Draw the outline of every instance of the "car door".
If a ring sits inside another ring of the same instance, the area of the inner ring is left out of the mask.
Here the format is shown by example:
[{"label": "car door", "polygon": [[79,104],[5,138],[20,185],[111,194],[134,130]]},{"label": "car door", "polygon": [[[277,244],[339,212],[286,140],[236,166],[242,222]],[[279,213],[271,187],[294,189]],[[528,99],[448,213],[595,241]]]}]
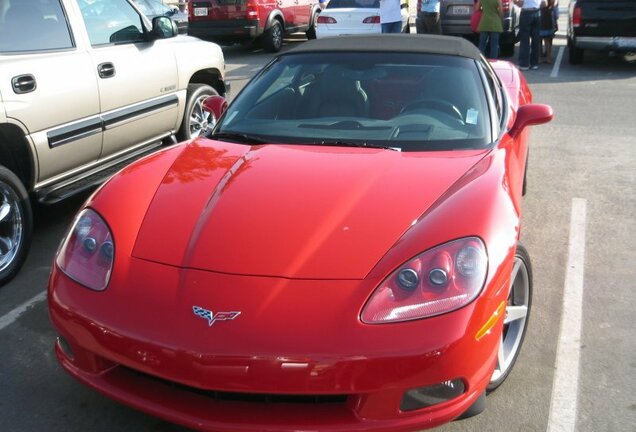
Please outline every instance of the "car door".
[{"label": "car door", "polygon": [[36,3],[19,0],[10,0],[0,23],[0,91],[3,97],[7,120],[25,130],[36,154],[37,167],[34,181],[41,183],[97,160],[101,152],[102,134],[97,83],[90,56],[83,47],[78,47],[64,7],[60,0],[41,0]]},{"label": "car door", "polygon": [[113,156],[168,136],[178,128],[178,78],[176,60],[170,42],[165,40],[148,41],[142,16],[125,0],[79,0],[91,46],[90,54],[98,81],[101,111],[104,122],[104,136],[102,158]]}]

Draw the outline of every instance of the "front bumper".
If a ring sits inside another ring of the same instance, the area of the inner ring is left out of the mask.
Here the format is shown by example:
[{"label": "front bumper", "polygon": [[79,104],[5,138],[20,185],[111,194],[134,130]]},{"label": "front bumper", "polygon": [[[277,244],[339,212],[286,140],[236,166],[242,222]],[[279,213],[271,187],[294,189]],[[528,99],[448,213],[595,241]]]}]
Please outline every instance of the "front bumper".
[{"label": "front bumper", "polygon": [[[194,429],[216,431],[297,430],[351,431],[364,430],[395,431],[428,428],[447,422],[460,415],[483,393],[494,368],[501,323],[488,335],[477,341],[475,335],[501,299],[483,298],[456,312],[424,320],[388,325],[362,325],[355,314],[352,320],[341,319],[341,308],[324,309],[319,298],[307,297],[307,290],[322,285],[324,298],[341,291],[355,303],[361,300],[350,289],[361,281],[341,281],[325,288],[325,281],[282,281],[214,274],[210,272],[190,271],[185,276],[176,268],[134,260],[126,287],[118,285],[115,277],[107,291],[96,293],[77,285],[56,269],[52,273],[49,291],[49,308],[52,322],[65,342],[56,345],[56,353],[61,364],[72,376],[109,397],[148,413]],[[191,313],[192,299],[224,285],[233,289],[218,288],[218,295],[232,303],[267,285],[273,294],[241,306],[244,319],[210,325]],[[406,391],[459,378],[465,383],[466,391],[454,399],[426,408],[404,412],[400,405]],[[264,394],[283,397],[279,403],[252,397]],[[302,303],[304,298],[318,310],[307,309]],[[232,295],[239,283],[244,286]]]}]

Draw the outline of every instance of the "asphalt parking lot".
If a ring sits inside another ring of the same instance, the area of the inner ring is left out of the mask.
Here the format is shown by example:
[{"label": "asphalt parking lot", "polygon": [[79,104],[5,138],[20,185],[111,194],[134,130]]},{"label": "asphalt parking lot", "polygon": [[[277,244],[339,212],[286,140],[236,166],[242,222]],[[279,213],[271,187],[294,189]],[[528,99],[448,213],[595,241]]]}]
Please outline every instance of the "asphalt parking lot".
[{"label": "asphalt parking lot", "polygon": [[[555,63],[525,74],[537,102],[553,105],[556,115],[553,122],[532,130],[527,193],[525,198],[522,238],[533,260],[535,298],[524,348],[508,381],[488,398],[487,410],[479,416],[440,427],[440,431],[636,431],[636,342],[634,313],[636,277],[635,267],[636,211],[636,64],[625,63],[621,58],[591,53],[582,66],[569,66],[562,34],[555,40]],[[122,406],[77,383],[59,368],[53,352],[54,332],[49,322],[43,293],[55,250],[85,194],[51,207],[37,207],[33,244],[26,265],[17,278],[0,290],[0,431],[181,431],[185,430]],[[232,46],[224,51],[234,95],[272,55]],[[302,41],[288,40],[285,50]]]}]

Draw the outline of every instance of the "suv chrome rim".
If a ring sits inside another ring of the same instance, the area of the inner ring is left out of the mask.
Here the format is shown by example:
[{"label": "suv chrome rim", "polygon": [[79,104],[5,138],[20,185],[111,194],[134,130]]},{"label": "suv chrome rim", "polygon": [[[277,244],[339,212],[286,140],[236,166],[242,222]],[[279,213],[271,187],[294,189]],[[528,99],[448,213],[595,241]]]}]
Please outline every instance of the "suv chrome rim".
[{"label": "suv chrome rim", "polygon": [[529,282],[529,277],[526,265],[520,257],[515,257],[511,278],[512,284],[506,308],[502,338],[498,351],[497,358],[497,363],[490,382],[495,382],[507,373],[513,363],[521,344],[527,320],[530,297]]},{"label": "suv chrome rim", "polygon": [[22,215],[20,210],[19,199],[14,190],[5,183],[0,182],[0,272],[5,270],[14,260],[22,240],[23,233],[22,228]]},{"label": "suv chrome rim", "polygon": [[190,138],[196,138],[205,133],[215,125],[216,120],[213,114],[204,110],[203,107],[203,101],[210,96],[205,94],[195,100],[190,117],[189,124]]},{"label": "suv chrome rim", "polygon": [[278,26],[274,26],[272,30],[272,40],[274,47],[278,47],[282,46],[282,30],[279,24]]}]

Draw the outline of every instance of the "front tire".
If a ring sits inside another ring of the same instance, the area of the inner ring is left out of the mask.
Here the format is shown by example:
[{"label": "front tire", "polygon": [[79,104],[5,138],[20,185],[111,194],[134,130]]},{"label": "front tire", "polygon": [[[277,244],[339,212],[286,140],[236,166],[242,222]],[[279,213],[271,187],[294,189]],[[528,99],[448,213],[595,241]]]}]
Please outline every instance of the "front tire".
[{"label": "front tire", "polygon": [[25,262],[30,244],[33,226],[32,211],[27,191],[18,177],[5,167],[0,166],[0,286],[5,284],[15,276]]},{"label": "front tire", "polygon": [[213,126],[216,121],[212,114],[203,110],[202,103],[207,97],[218,94],[216,90],[210,86],[205,84],[190,84],[187,88],[186,104],[182,123],[178,135],[179,142],[180,141],[196,138]]},{"label": "front tire", "polygon": [[497,363],[486,392],[491,392],[497,389],[506,379],[510,373],[515,363],[521,349],[527,328],[532,302],[532,271],[530,259],[528,252],[522,245],[518,243],[515,255],[511,276],[511,285],[505,315],[501,341],[498,348]]},{"label": "front tire", "polygon": [[264,32],[262,42],[263,47],[266,51],[271,52],[277,52],[281,49],[282,45],[283,37],[283,31],[281,23],[277,20],[274,20],[269,28]]}]

